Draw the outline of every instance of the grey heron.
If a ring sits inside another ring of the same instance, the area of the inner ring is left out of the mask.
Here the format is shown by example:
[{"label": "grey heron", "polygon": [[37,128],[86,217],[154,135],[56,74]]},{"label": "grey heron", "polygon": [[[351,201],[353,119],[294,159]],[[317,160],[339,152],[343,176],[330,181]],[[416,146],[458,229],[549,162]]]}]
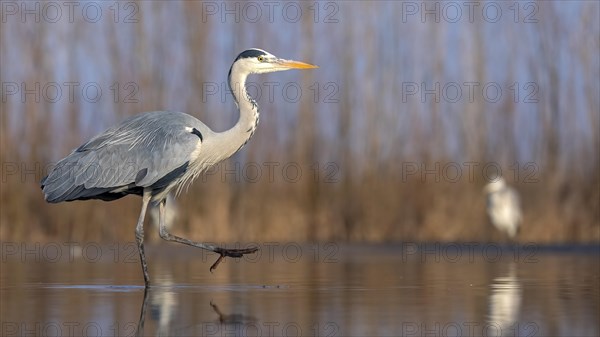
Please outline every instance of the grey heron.
[{"label": "grey heron", "polygon": [[229,70],[228,83],[239,111],[238,120],[232,128],[223,132],[216,132],[191,115],[182,112],[160,111],[142,113],[128,119],[96,136],[76,149],[64,159],[60,160],[42,181],[41,185],[46,201],[52,203],[67,201],[94,199],[109,201],[131,194],[142,196],[142,205],[135,233],[146,288],[150,284],[144,249],[144,219],[149,202],[159,203],[159,234],[161,238],[211,251],[220,255],[218,259],[210,268],[211,273],[225,256],[238,258],[257,251],[257,247],[242,249],[227,249],[204,243],[196,242],[170,234],[165,226],[165,208],[167,195],[174,190],[178,193],[207,168],[230,157],[244,146],[256,130],[259,119],[259,110],[257,104],[247,93],[245,82],[249,75],[296,69],[310,69],[318,66],[297,61],[281,59],[261,49],[248,49],[239,54]]},{"label": "grey heron", "polygon": [[508,235],[512,240],[517,234],[522,221],[522,215],[518,193],[514,189],[507,185],[505,180],[501,177],[497,177],[484,187],[484,191],[487,196],[487,212],[491,222],[498,230]]}]

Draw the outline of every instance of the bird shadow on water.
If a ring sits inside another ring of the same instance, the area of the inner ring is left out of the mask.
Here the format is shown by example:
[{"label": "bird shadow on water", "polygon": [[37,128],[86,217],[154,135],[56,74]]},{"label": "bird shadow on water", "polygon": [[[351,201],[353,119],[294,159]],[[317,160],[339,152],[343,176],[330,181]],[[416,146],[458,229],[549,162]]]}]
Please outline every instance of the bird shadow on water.
[{"label": "bird shadow on water", "polygon": [[236,313],[228,314],[224,314],[215,303],[211,300],[210,305],[214,311],[218,316],[218,320],[221,325],[236,325],[252,323],[257,321],[256,317]]},{"label": "bird shadow on water", "polygon": [[[174,318],[180,316],[177,309],[181,307],[179,297],[182,294],[177,291],[188,287],[183,287],[171,285],[167,286],[162,285],[153,287],[145,288],[143,292],[143,298],[135,336],[140,336],[153,335],[158,336],[189,335],[190,331],[216,332],[220,330],[225,331],[229,328],[246,324],[251,324],[258,321],[256,317],[239,313],[225,313],[220,308],[211,298],[208,302],[206,312],[211,312],[211,317],[208,322],[187,324],[180,326],[174,326]],[[145,323],[149,320],[155,323],[154,324],[156,331],[146,331],[147,328]]]}]

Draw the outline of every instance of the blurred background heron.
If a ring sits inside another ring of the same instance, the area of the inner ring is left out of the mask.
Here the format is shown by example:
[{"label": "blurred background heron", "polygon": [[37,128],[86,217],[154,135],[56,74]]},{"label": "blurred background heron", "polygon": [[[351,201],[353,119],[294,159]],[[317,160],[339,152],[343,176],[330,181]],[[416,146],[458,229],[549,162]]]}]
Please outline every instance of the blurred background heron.
[{"label": "blurred background heron", "polygon": [[503,177],[497,177],[484,187],[484,191],[486,195],[487,213],[492,225],[498,230],[508,236],[511,240],[515,238],[519,231],[522,220],[522,214],[519,195],[515,189],[507,185]]}]

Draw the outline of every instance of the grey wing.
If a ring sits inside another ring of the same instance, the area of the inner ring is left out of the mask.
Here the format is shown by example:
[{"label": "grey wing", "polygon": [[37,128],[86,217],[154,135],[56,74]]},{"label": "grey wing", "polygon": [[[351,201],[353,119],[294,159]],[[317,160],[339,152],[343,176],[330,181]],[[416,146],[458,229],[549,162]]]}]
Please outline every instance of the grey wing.
[{"label": "grey wing", "polygon": [[139,115],[115,127],[108,130],[84,144],[58,163],[48,176],[42,180],[42,187],[47,201],[52,202],[92,199],[113,200],[128,194],[141,194],[144,189],[160,190],[165,188],[187,170],[191,154],[201,145],[201,134],[192,132],[194,122],[200,123],[192,117],[181,113],[161,112],[152,112]]}]

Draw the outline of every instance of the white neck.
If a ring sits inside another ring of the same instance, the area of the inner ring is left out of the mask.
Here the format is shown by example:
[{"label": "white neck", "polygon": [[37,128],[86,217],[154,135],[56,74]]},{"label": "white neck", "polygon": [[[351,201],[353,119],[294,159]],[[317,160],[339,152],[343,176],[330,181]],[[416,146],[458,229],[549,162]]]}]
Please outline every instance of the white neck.
[{"label": "white neck", "polygon": [[259,121],[259,111],[256,102],[249,97],[245,85],[248,74],[238,69],[234,66],[231,70],[229,80],[229,85],[239,109],[239,117],[237,123],[230,129],[220,133],[215,136],[221,139],[217,144],[222,144],[222,149],[223,159],[228,158],[244,146],[254,133]]}]

